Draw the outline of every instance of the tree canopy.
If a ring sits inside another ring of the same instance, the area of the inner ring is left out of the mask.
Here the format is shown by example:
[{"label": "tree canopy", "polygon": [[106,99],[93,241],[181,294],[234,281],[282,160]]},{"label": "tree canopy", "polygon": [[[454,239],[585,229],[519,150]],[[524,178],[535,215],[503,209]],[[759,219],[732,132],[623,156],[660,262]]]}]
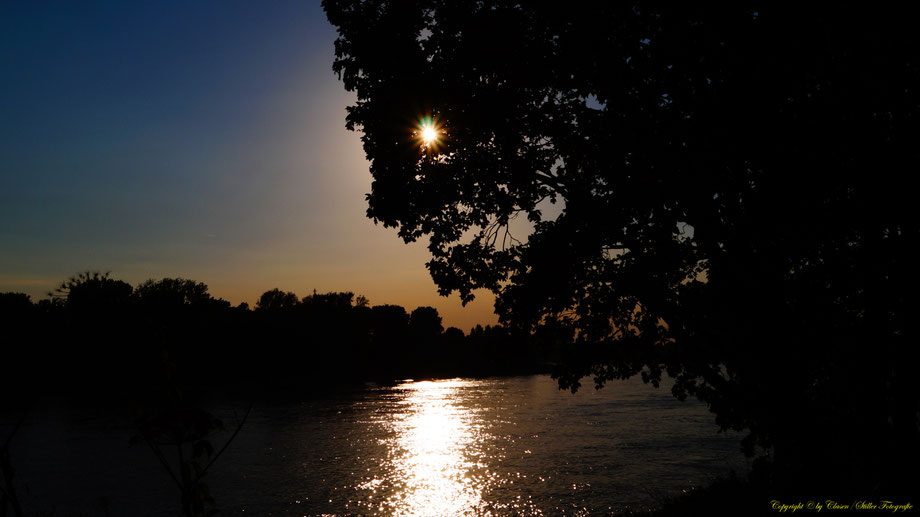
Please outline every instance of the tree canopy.
[{"label": "tree canopy", "polygon": [[[348,108],[347,128],[360,129],[373,180],[366,213],[408,242],[427,237],[432,258],[427,265],[442,294],[457,292],[467,302],[478,287],[493,290],[502,322],[572,342],[572,357],[558,375],[563,386],[577,389],[580,378],[592,375],[597,385],[639,373],[656,384],[664,371],[676,378],[675,395],[695,395],[710,403],[722,428],[749,429],[748,453],[760,446],[790,486],[803,479],[833,487],[897,489],[901,482],[877,468],[881,457],[918,458],[918,388],[905,380],[914,369],[916,333],[907,316],[917,310],[914,244],[920,235],[911,207],[920,133],[918,34],[900,12],[818,6],[780,8],[661,6],[614,2],[575,6],[564,3],[324,0],[327,17],[338,29],[334,70],[358,100]],[[529,235],[514,235],[514,218],[526,217],[533,227]],[[426,123],[435,129],[437,141],[421,137]],[[852,453],[834,456],[844,442]]]}]

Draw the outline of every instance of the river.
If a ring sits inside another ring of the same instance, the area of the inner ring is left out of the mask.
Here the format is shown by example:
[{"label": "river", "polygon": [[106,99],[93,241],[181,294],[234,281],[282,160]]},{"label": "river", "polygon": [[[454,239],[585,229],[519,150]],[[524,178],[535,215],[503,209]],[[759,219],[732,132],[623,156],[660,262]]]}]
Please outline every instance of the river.
[{"label": "river", "polygon": [[[494,515],[589,515],[655,507],[660,501],[735,470],[741,472],[750,466],[739,452],[740,434],[718,434],[713,415],[699,402],[674,400],[666,386],[656,390],[637,379],[613,382],[598,392],[589,385],[575,394],[559,390],[547,375],[504,378],[407,381],[391,386],[370,385],[339,390],[302,401],[257,401],[239,435],[206,476],[222,515],[388,515],[413,516]],[[30,515],[78,516],[109,515],[178,515],[178,492],[167,473],[143,444],[128,445],[132,430],[129,421],[102,411],[54,408],[32,411],[10,447],[19,494]],[[230,429],[245,410],[247,402],[233,402],[212,409]],[[213,439],[218,445],[231,434],[227,431]]]}]

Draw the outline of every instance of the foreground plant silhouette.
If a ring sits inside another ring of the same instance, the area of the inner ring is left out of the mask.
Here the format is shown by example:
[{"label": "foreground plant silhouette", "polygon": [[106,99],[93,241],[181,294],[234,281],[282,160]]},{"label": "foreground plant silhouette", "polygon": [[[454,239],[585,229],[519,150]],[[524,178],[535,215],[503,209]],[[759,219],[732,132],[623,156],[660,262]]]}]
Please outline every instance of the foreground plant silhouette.
[{"label": "foreground plant silhouette", "polygon": [[[223,423],[212,414],[200,408],[190,407],[175,407],[160,411],[139,421],[139,433],[133,438],[133,442],[144,441],[169,475],[179,491],[183,515],[190,517],[210,516],[217,513],[216,503],[204,479],[209,470],[240,432],[252,408],[251,404],[231,435],[216,453],[211,440],[215,433],[224,429]],[[175,461],[169,461],[170,452],[175,451]]]},{"label": "foreground plant silhouette", "polygon": [[10,444],[25,420],[27,413],[25,410],[21,417],[16,422],[0,444],[0,516],[6,517],[11,510],[14,517],[21,517],[23,512],[13,480],[15,473],[10,456]]}]

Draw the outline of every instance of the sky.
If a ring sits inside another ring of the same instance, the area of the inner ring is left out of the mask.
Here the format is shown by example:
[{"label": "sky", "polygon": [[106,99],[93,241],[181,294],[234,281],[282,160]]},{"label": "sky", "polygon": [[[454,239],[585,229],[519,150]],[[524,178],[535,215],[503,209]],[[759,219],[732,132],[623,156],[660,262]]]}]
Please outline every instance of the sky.
[{"label": "sky", "polygon": [[207,283],[213,296],[253,305],[262,292],[276,287],[304,296],[314,292],[349,291],[366,296],[375,305],[436,306],[447,325],[468,331],[475,323],[494,324],[493,297],[484,291],[464,309],[457,296],[440,297],[424,265],[429,258],[424,243],[404,244],[394,230],[377,226],[364,215],[371,179],[358,134],[345,129],[345,107],[355,101],[331,70],[336,34],[317,2],[178,2],[10,2],[0,5],[0,291],[24,292],[39,300],[68,277],[83,271],[110,271],[113,277],[135,284],[151,278],[180,277]]}]

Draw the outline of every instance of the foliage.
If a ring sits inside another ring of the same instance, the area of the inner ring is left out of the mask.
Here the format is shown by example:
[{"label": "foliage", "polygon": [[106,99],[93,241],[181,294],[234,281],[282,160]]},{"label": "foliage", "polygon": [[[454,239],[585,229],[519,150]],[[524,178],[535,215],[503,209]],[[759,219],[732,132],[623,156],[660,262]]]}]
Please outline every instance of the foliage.
[{"label": "foliage", "polygon": [[60,301],[73,311],[78,313],[116,311],[127,305],[133,290],[130,284],[111,278],[109,272],[104,273],[87,271],[76,275],[67,279],[49,295],[54,300]]},{"label": "foliage", "polygon": [[0,293],[0,310],[4,313],[12,311],[19,312],[28,311],[31,307],[32,303],[29,295],[22,293],[6,292],[4,293]]},{"label": "foliage", "polygon": [[164,278],[159,281],[151,279],[138,285],[133,294],[142,304],[153,307],[193,305],[204,305],[214,300],[208,292],[208,288],[206,284],[185,279],[177,278]]},{"label": "foliage", "polygon": [[0,310],[5,336],[0,389],[22,389],[36,396],[63,396],[94,404],[139,404],[145,407],[162,405],[165,396],[173,406],[178,399],[195,399],[195,394],[214,389],[249,390],[297,389],[308,390],[320,386],[372,380],[388,382],[395,379],[466,375],[489,375],[546,371],[556,355],[552,347],[530,348],[528,339],[510,348],[499,345],[517,338],[498,327],[485,329],[489,338],[468,338],[458,329],[444,329],[437,309],[419,306],[410,312],[398,305],[371,306],[367,298],[348,292],[313,293],[304,297],[275,288],[262,294],[256,310],[212,297],[204,283],[174,278],[145,281],[134,288],[107,275],[85,273],[66,282],[71,293],[116,290],[117,305],[109,295],[59,297],[33,303],[21,293],[0,293]]},{"label": "foliage", "polygon": [[[665,8],[639,3],[602,3],[576,7],[559,3],[325,0],[324,9],[338,32],[334,69],[358,101],[348,109],[347,128],[360,129],[373,180],[367,215],[410,242],[427,236],[432,259],[427,265],[442,294],[457,292],[467,302],[476,288],[492,289],[502,322],[572,345],[568,367],[557,372],[561,386],[578,389],[580,377],[593,376],[596,385],[637,374],[656,385],[665,371],[677,379],[673,393],[707,400],[723,428],[750,429],[745,451],[768,450],[776,482],[789,489],[904,491],[912,482],[878,466],[887,457],[907,469],[920,458],[920,393],[910,377],[916,337],[907,315],[917,312],[916,242],[920,231],[913,215],[909,171],[917,168],[920,65],[916,32],[898,12],[816,6],[755,9],[746,6]],[[433,119],[442,140],[435,147],[419,141],[419,118]],[[512,234],[518,215],[533,224],[529,238]]]},{"label": "foliage", "polygon": [[[212,441],[212,435],[224,429],[222,422],[212,414],[200,408],[192,407],[173,407],[149,416],[139,421],[139,432],[131,442],[137,442],[142,440],[146,443],[175,483],[180,493],[180,499],[183,515],[190,517],[203,517],[217,514],[216,503],[204,478],[209,470],[241,430],[251,410],[251,405],[232,434],[216,453]],[[175,469],[166,454],[169,450],[176,450]]]},{"label": "foliage", "polygon": [[276,288],[263,293],[260,297],[256,305],[256,309],[269,311],[276,310],[283,310],[295,307],[299,302],[297,295],[291,292],[284,292]]},{"label": "foliage", "polygon": [[409,325],[414,331],[424,335],[429,335],[436,336],[442,333],[444,329],[442,323],[442,319],[435,308],[428,306],[419,307],[412,311],[409,317]]}]

